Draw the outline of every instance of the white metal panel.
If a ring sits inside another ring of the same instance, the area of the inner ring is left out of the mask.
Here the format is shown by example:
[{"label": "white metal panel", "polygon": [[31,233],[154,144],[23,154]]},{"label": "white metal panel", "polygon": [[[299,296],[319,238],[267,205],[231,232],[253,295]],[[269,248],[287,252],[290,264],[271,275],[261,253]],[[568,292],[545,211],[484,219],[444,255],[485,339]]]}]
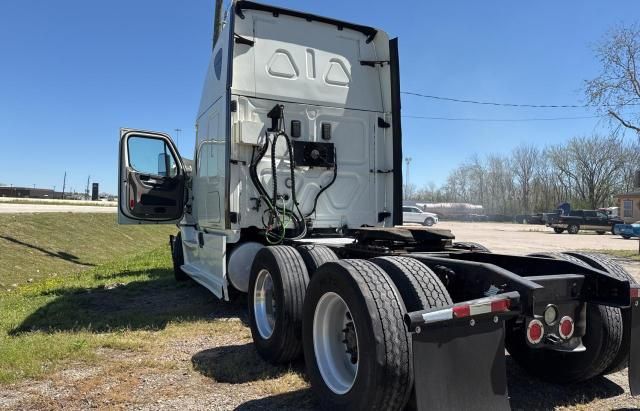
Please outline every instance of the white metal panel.
[{"label": "white metal panel", "polygon": [[382,96],[377,68],[360,65],[361,60],[379,60],[374,42],[366,43],[366,35],[349,29],[340,30],[334,25],[308,21],[300,18],[283,15],[276,17],[269,13],[248,10],[244,13],[245,19],[236,19],[236,28],[246,34],[250,31],[249,27],[252,23],[254,46],[238,45],[235,53],[232,92],[243,95],[363,110],[383,111]]},{"label": "white metal panel", "polygon": [[[198,233],[193,227],[181,227],[183,243],[184,259],[185,263],[181,268],[196,281],[206,287],[218,297],[228,300],[226,269],[226,236],[223,234]],[[197,235],[202,235],[203,241],[201,246]]]}]

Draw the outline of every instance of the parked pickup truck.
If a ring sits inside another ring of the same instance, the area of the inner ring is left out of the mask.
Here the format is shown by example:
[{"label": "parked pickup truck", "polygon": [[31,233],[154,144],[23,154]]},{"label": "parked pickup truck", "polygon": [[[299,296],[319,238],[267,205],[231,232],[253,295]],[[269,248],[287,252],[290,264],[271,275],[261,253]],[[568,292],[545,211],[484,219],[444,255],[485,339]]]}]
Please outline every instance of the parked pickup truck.
[{"label": "parked pickup truck", "polygon": [[607,231],[614,233],[614,228],[616,224],[621,224],[624,222],[618,217],[610,216],[601,211],[591,210],[571,210],[569,215],[561,215],[552,217],[546,225],[552,227],[557,234],[562,234],[565,230],[570,234],[577,234],[581,229],[595,231],[599,234],[603,234]]}]

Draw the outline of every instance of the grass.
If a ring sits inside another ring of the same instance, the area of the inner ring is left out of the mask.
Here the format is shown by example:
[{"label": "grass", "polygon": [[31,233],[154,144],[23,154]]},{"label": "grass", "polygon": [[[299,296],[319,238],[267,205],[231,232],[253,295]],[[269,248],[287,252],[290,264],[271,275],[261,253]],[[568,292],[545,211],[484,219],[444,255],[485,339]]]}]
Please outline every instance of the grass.
[{"label": "grass", "polygon": [[234,328],[246,328],[238,321],[224,321],[225,326],[206,325],[207,317],[211,314],[213,295],[190,282],[176,284],[171,269],[170,254],[166,246],[155,250],[135,255],[79,273],[55,276],[22,286],[13,292],[0,294],[0,384],[7,384],[26,378],[39,378],[49,374],[70,362],[95,363],[101,360],[99,349],[136,351],[152,349],[164,340],[188,333],[200,333],[207,326],[207,333],[234,331]]},{"label": "grass", "polygon": [[608,255],[612,257],[620,258],[635,261],[640,261],[640,253],[637,249],[635,250],[608,250],[604,249],[602,250],[587,250],[592,252],[596,252]]},{"label": "grass", "polygon": [[87,206],[112,207],[116,207],[115,203],[111,203],[99,201],[77,200],[62,200],[30,199],[10,198],[6,198],[0,197],[0,203],[20,204],[39,205],[64,205]]},{"label": "grass", "polygon": [[0,292],[5,292],[27,282],[71,272],[79,272],[118,257],[159,246],[168,242],[168,235],[177,230],[173,225],[118,226],[115,214],[39,213],[41,214],[0,214]]}]

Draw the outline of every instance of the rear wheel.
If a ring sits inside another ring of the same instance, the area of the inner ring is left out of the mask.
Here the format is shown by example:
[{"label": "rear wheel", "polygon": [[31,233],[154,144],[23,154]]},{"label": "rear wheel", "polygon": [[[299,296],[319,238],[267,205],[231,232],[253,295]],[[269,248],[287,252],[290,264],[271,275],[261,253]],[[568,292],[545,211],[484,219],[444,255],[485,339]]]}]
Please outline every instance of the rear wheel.
[{"label": "rear wheel", "polygon": [[564,232],[565,230],[562,228],[558,227],[554,227],[554,232],[558,234],[560,234]]},{"label": "rear wheel", "polygon": [[309,378],[313,389],[324,406],[331,409],[364,409],[401,410],[407,402],[413,385],[411,338],[403,322],[403,315],[406,309],[399,293],[389,276],[377,265],[365,260],[341,260],[324,264],[317,270],[310,283],[304,306],[303,337],[305,361]]},{"label": "rear wheel", "polygon": [[[634,278],[620,265],[604,255],[596,253],[574,252],[566,252],[570,255],[581,260],[587,264],[595,268],[606,272],[622,280],[626,280],[633,284],[637,284]],[[607,374],[622,370],[627,367],[630,347],[630,326],[624,328],[623,324],[631,321],[631,314],[630,309],[609,308],[620,312],[622,323],[623,332],[621,345],[617,354],[611,363],[603,373]]]},{"label": "rear wheel", "polygon": [[622,238],[626,239],[630,239],[632,237],[627,235],[622,235]]},{"label": "rear wheel", "polygon": [[578,233],[580,229],[579,225],[572,224],[568,226],[567,230],[569,234],[576,234]]},{"label": "rear wheel", "polygon": [[305,263],[308,272],[311,277],[322,264],[328,262],[336,261],[339,259],[333,250],[326,246],[320,245],[302,245],[297,247],[297,249]]},{"label": "rear wheel", "polygon": [[251,269],[249,284],[248,306],[250,327],[254,343],[259,354],[266,360],[274,364],[290,362],[300,356],[301,350],[301,328],[303,303],[306,290],[309,281],[307,270],[301,256],[292,246],[270,246],[262,249],[257,253]]},{"label": "rear wheel", "polygon": [[604,235],[606,231],[599,230],[595,232],[598,234],[599,235]]},{"label": "rear wheel", "polygon": [[[515,329],[515,327],[507,330],[505,341],[506,348],[517,363],[530,373],[548,381],[563,383],[569,383],[587,380],[603,373],[612,362],[622,344],[622,335],[621,318],[619,310],[601,305],[587,304],[586,311],[586,331],[581,341],[587,350],[580,352],[565,352],[547,349],[535,349],[528,346],[525,341],[524,328]],[[530,256],[566,260],[580,265],[587,266],[585,262],[570,255],[549,252],[532,254]]]},{"label": "rear wheel", "polygon": [[181,237],[181,233],[179,233],[174,237],[170,237],[171,245],[172,259],[174,274],[176,281],[187,281],[189,277],[181,268],[182,265],[184,265],[184,258],[182,242]]}]

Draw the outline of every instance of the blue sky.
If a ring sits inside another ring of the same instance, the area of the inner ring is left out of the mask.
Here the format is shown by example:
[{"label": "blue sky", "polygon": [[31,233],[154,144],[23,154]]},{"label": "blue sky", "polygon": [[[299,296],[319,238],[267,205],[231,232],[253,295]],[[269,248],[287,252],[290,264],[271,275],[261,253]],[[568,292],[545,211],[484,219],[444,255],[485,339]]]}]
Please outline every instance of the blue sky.
[{"label": "blue sky", "polygon": [[[65,169],[68,174],[68,186],[83,191],[88,175],[101,185],[101,191],[116,192],[118,129],[123,126],[171,132],[180,127],[180,150],[189,158],[193,151],[195,115],[210,51],[213,0],[170,1],[166,0],[113,0],[100,2],[81,0],[4,0],[0,6],[0,183],[61,188]],[[575,104],[584,102],[581,90],[583,80],[595,76],[599,69],[591,48],[612,25],[638,21],[637,4],[633,0],[610,2],[590,0],[518,2],[510,1],[430,1],[396,2],[387,10],[389,2],[366,0],[339,0],[311,1],[275,0],[271,3],[378,27],[400,38],[402,90],[459,98],[534,104]],[[543,145],[607,128],[596,119],[546,122],[455,122],[403,118],[404,150],[414,158],[411,168],[411,182],[421,185],[431,181],[441,184],[450,169],[473,154],[506,153],[521,142]],[[403,95],[403,115],[455,117],[512,118],[587,116],[594,114],[586,109],[533,109],[499,108],[434,101]]]}]

